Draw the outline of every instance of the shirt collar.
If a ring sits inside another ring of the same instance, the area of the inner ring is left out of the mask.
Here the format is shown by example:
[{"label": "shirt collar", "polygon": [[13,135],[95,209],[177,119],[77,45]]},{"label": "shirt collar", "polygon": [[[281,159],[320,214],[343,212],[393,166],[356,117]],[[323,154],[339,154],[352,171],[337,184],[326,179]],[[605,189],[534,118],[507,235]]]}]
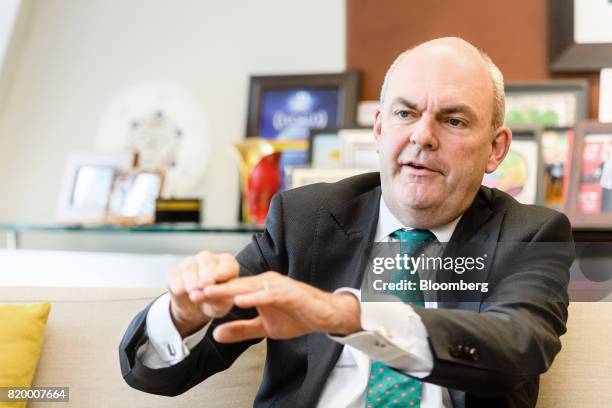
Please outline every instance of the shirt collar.
[{"label": "shirt collar", "polygon": [[[412,227],[403,225],[391,212],[386,204],[382,195],[381,195],[379,207],[379,215],[376,233],[375,236],[375,242],[384,242],[390,234],[399,229],[415,229]],[[430,230],[436,237],[439,242],[449,242],[450,239],[461,217],[461,215],[450,222],[439,227],[430,229]]]}]

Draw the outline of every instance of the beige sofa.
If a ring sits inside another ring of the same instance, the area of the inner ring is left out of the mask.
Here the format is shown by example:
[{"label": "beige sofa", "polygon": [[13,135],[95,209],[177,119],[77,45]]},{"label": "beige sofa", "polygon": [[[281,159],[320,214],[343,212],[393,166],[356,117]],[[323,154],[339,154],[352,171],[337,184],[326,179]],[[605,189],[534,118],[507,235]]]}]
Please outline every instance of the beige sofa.
[{"label": "beige sofa", "polygon": [[[47,288],[0,287],[0,302],[31,302],[48,299],[52,304],[43,350],[35,380],[34,386],[70,386],[70,402],[61,407],[128,407],[132,408],[147,407],[246,407],[251,405],[261,378],[265,349],[264,342],[249,349],[228,371],[216,375],[180,396],[172,398],[142,393],[127,386],[121,377],[118,361],[117,348],[124,330],[133,316],[160,293],[161,289]],[[542,377],[538,407],[554,408],[573,407],[608,407],[612,402],[612,352],[607,344],[612,335],[612,303],[576,303],[571,306],[568,333],[563,338],[563,349],[550,371]],[[49,406],[49,403],[30,403],[31,408]]]},{"label": "beige sofa", "polygon": [[213,407],[241,408],[251,406],[261,379],[265,350],[264,342],[250,348],[235,365],[225,372],[214,376],[182,395],[175,397],[158,396],[141,392],[128,386],[122,379],[118,356],[118,346],[124,331],[133,317],[164,290],[160,289],[48,288],[22,288],[0,287],[0,302],[33,302],[46,299],[52,303],[52,308],[49,316],[43,349],[33,386],[66,386],[70,388],[70,400],[68,404],[41,402],[31,402],[28,407],[37,408],[52,406],[58,408],[68,407],[89,408],[123,407],[136,408],[174,407],[178,408]]}]

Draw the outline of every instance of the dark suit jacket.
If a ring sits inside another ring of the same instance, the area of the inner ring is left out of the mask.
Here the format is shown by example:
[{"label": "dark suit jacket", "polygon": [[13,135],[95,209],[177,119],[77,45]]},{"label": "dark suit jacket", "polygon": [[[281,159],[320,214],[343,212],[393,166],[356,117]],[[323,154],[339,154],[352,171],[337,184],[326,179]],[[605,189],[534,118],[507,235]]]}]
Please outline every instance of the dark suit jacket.
[{"label": "dark suit jacket", "polygon": [[[498,241],[534,243],[539,242],[572,242],[570,223],[564,215],[546,208],[521,205],[505,193],[482,187],[455,229],[450,242],[481,242],[494,258],[493,265],[482,273],[489,283],[489,291],[477,302],[441,301],[438,309],[415,308],[427,328],[434,361],[433,372],[424,380],[449,388],[455,407],[532,407],[537,400],[539,375],[547,370],[561,347],[559,337],[566,331],[568,270],[573,258],[573,251],[556,251],[522,265],[516,252],[495,248]],[[273,199],[264,232],[253,237],[252,242],[237,255],[243,276],[271,270],[277,271],[326,291],[332,291],[340,287],[360,287],[369,244],[373,239],[377,224],[380,194],[379,173],[370,173],[331,184],[318,184],[280,193]],[[227,345],[218,343],[211,337],[215,326],[233,319],[247,319],[255,316],[255,309],[234,309],[225,318],[214,320],[205,337],[185,360],[172,367],[155,370],[145,367],[135,358],[136,350],[146,339],[145,323],[148,307],[132,320],[119,347],[122,376],[130,386],[146,392],[171,396],[181,394],[210,376],[229,367],[256,340]],[[343,347],[320,332],[288,340],[267,339],[267,356],[263,380],[254,403],[255,407],[314,407]],[[510,263],[515,266],[511,275],[501,274],[502,266]]]}]

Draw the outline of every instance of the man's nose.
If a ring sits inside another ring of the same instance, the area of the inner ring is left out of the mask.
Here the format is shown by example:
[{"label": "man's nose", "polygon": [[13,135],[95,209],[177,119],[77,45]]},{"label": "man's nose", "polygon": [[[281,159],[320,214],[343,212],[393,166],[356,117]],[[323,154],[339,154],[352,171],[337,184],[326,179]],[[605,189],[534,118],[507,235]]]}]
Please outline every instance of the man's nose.
[{"label": "man's nose", "polygon": [[433,150],[437,149],[438,145],[438,140],[435,134],[435,122],[433,119],[423,115],[413,128],[413,131],[410,137],[410,143],[417,145],[423,149],[428,150]]}]

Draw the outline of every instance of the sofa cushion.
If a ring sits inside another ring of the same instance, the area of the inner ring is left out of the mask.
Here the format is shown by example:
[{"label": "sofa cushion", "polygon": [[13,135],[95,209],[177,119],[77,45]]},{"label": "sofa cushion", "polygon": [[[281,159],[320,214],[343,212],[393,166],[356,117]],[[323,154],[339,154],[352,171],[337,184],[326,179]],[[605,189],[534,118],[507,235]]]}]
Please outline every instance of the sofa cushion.
[{"label": "sofa cushion", "polygon": [[[7,387],[31,387],[38,362],[43,342],[46,325],[51,305],[45,302],[31,304],[0,304],[0,321],[2,325],[0,332],[0,386]],[[26,402],[5,404],[6,406],[15,407],[26,407]],[[1,401],[0,406],[4,406]]]},{"label": "sofa cushion", "polygon": [[570,305],[567,326],[567,333],[561,337],[562,349],[555,359],[550,370],[540,377],[540,390],[537,407],[542,408],[598,407],[610,406],[612,399],[612,389],[609,385],[612,377],[612,354],[609,346],[608,339],[612,338],[612,302],[607,301],[594,303],[588,302],[575,302]]},{"label": "sofa cushion", "polygon": [[[161,289],[72,288],[0,287],[0,299],[4,302],[31,302],[48,299],[54,309],[49,318],[46,336],[38,369],[34,381],[34,386],[68,386],[70,402],[62,407],[156,407],[240,407],[251,406],[261,380],[265,355],[265,342],[253,346],[242,355],[231,368],[208,379],[180,396],[168,397],[147,394],[129,387],[122,379],[118,356],[118,346],[125,330],[133,317],[164,290]],[[46,403],[31,402],[30,407],[44,407]]]}]

